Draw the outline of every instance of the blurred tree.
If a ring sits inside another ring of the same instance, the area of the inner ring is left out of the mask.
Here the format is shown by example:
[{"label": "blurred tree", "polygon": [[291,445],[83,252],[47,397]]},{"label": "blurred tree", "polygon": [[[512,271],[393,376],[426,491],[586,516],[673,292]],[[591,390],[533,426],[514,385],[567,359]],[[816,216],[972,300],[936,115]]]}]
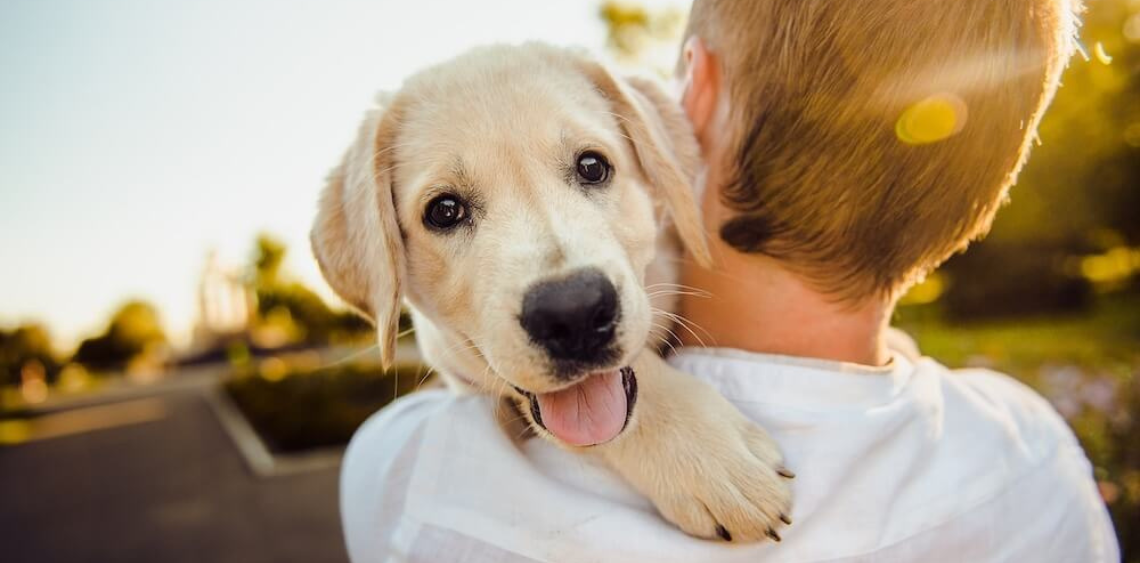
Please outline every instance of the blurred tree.
[{"label": "blurred tree", "polygon": [[343,311],[334,311],[314,292],[300,283],[289,280],[282,272],[282,267],[287,251],[285,244],[268,234],[261,234],[257,238],[252,259],[253,279],[252,283],[257,299],[257,324],[264,334],[271,334],[275,344],[298,343],[321,345],[355,338],[371,332],[367,321],[351,312]]},{"label": "blurred tree", "polygon": [[60,368],[53,350],[49,333],[41,324],[26,324],[11,330],[0,330],[0,385],[19,385],[21,381],[21,371],[31,363],[37,363],[44,368],[49,382],[54,380]]},{"label": "blurred tree", "polygon": [[124,368],[131,360],[166,343],[166,338],[156,309],[146,301],[137,300],[126,303],[114,314],[105,332],[99,336],[82,340],[72,360],[92,370],[115,370]]},{"label": "blurred tree", "polygon": [[650,10],[640,3],[620,0],[605,0],[599,8],[598,14],[607,28],[607,47],[618,62],[631,67],[638,67],[666,75],[674,68],[678,53],[677,41],[684,29],[686,15],[683,10],[675,6],[654,10]]},{"label": "blurred tree", "polygon": [[[945,269],[952,279],[946,297],[948,313],[957,318],[1011,315],[1030,312],[1077,310],[1091,302],[1092,282],[1078,264],[1082,257],[1140,245],[1140,67],[1140,3],[1123,0],[1090,0],[1081,33],[1086,53],[1072,61],[1063,78],[1063,84],[1039,129],[1039,142],[1011,195],[1012,204],[1001,210],[987,239],[949,262]],[[1134,268],[1121,274],[1136,279]]]},{"label": "blurred tree", "polygon": [[259,288],[264,287],[274,287],[278,282],[278,278],[287,250],[285,244],[268,234],[264,233],[258,235],[255,243],[254,264],[255,286]]},{"label": "blurred tree", "polygon": [[650,18],[650,12],[646,7],[640,4],[615,0],[605,0],[599,8],[599,16],[605,24],[607,29],[607,47],[617,55],[637,58],[645,47],[644,38],[648,33]]},{"label": "blurred tree", "polygon": [[1088,280],[1066,267],[1066,257],[1080,246],[1067,240],[1058,244],[1030,241],[1014,244],[996,240],[972,246],[966,253],[954,257],[945,268],[950,274],[949,286],[943,297],[945,311],[951,320],[963,320],[1024,315],[1051,311],[1056,312],[1082,310],[1093,302],[1092,287]]}]

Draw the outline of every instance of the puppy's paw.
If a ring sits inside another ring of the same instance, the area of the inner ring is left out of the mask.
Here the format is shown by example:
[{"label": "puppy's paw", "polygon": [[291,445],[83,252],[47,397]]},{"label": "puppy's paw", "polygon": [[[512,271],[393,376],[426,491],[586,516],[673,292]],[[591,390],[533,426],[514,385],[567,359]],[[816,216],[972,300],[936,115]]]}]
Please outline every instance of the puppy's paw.
[{"label": "puppy's paw", "polygon": [[780,529],[790,523],[792,472],[785,468],[779,448],[767,433],[742,415],[732,404],[709,385],[674,369],[654,354],[642,354],[633,366],[639,382],[640,398],[630,426],[620,439],[596,447],[610,465],[653,502],[663,516],[689,534],[703,538],[745,542],[780,539]]},{"label": "puppy's paw", "polygon": [[674,446],[683,450],[667,454],[672,466],[662,468],[660,484],[650,496],[663,516],[689,534],[703,538],[739,542],[751,542],[765,540],[780,541],[780,529],[790,524],[791,498],[790,480],[795,476],[782,465],[782,458],[776,445],[764,431],[742,420],[731,428],[722,430],[718,439]]}]

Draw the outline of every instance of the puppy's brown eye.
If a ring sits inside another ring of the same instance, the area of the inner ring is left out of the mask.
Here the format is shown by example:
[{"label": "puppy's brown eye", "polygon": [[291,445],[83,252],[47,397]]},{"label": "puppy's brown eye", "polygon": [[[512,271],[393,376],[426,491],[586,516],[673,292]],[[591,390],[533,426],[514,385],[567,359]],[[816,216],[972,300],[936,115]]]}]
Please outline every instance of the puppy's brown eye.
[{"label": "puppy's brown eye", "polygon": [[603,183],[610,178],[611,171],[611,167],[608,161],[600,154],[592,151],[588,151],[581,154],[578,158],[576,166],[576,172],[580,182],[584,185],[595,185]]},{"label": "puppy's brown eye", "polygon": [[426,225],[441,230],[449,230],[457,226],[466,220],[468,216],[467,208],[463,201],[454,195],[446,194],[435,198],[427,205],[424,218]]}]

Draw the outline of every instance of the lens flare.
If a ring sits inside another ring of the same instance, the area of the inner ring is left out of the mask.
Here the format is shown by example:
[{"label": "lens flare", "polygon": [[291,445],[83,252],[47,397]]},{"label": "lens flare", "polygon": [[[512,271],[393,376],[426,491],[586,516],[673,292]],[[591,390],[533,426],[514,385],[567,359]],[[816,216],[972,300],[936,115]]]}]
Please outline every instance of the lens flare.
[{"label": "lens flare", "polygon": [[965,125],[967,118],[967,107],[960,97],[947,93],[940,93],[928,97],[906,108],[896,122],[895,130],[898,138],[903,142],[910,145],[921,145],[942,141],[960,132]]},{"label": "lens flare", "polygon": [[1107,52],[1102,42],[1096,42],[1094,49],[1094,54],[1098,61],[1105,65],[1110,65],[1113,59]]}]

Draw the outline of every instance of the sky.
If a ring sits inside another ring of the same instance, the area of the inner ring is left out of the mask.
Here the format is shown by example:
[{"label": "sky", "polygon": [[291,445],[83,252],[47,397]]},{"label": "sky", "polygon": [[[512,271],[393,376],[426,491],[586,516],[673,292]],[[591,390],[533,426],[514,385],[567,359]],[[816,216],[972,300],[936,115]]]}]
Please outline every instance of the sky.
[{"label": "sky", "polygon": [[601,51],[605,30],[596,16],[598,0],[415,0],[331,1],[205,0],[160,3],[148,0],[5,0],[0,3],[0,328],[32,320],[45,323],[64,352],[82,338],[101,333],[111,313],[128,298],[143,298],[157,305],[173,342],[185,344],[195,319],[197,282],[211,248],[234,266],[247,262],[256,233],[269,231],[291,247],[286,269],[323,294],[330,295],[308,250],[307,234],[323,178],[349,144],[362,115],[378,91],[397,88],[406,75],[477,45],[533,39]]}]

